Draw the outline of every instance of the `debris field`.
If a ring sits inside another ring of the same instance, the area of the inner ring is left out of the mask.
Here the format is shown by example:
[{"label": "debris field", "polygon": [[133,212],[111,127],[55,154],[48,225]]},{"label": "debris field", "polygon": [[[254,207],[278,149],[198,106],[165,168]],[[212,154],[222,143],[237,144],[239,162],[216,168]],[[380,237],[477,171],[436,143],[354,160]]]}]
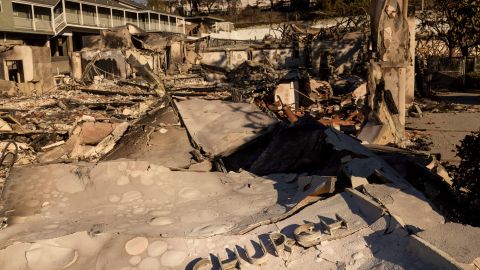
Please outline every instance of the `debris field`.
[{"label": "debris field", "polygon": [[[254,44],[234,44],[234,48],[247,48],[252,57],[216,58],[218,51],[232,46],[207,47],[212,41],[207,38],[189,39],[182,35],[164,35],[144,32],[130,25],[107,30],[93,43],[76,53],[82,60],[80,76],[56,76],[57,89],[37,96],[5,97],[0,100],[0,133],[2,145],[0,196],[0,269],[136,269],[140,270],[171,269],[472,269],[480,268],[480,229],[450,221],[443,211],[451,180],[437,155],[429,154],[429,142],[421,139],[418,131],[405,129],[405,114],[418,118],[427,110],[476,110],[469,107],[449,108],[417,99],[409,111],[386,86],[395,72],[378,71],[384,67],[364,59],[359,62],[369,70],[367,75],[355,72],[365,46],[355,46],[354,55],[342,63],[332,63],[327,50],[319,74],[296,63],[278,65],[281,54],[269,59],[265,52],[273,47],[280,52],[283,45],[265,41]],[[404,62],[385,48],[378,48],[384,58],[378,60]],[[305,38],[307,32],[292,25],[298,37]],[[266,50],[254,57],[252,49]],[[167,46],[171,54],[165,57]],[[108,42],[116,35],[115,43]]]}]

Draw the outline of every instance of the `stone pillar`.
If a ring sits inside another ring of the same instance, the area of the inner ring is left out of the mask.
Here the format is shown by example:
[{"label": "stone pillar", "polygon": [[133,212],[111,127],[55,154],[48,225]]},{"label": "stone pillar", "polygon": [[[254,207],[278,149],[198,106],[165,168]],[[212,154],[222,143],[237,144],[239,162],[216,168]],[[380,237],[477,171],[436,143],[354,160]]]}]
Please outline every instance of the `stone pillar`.
[{"label": "stone pillar", "polygon": [[72,75],[73,79],[77,81],[81,81],[82,77],[82,72],[81,53],[79,52],[73,52],[71,57],[71,61]]},{"label": "stone pillar", "polygon": [[69,55],[70,56],[73,52],[74,51],[73,46],[73,37],[72,35],[68,35],[66,38],[66,46],[67,50],[66,51],[66,55]]}]

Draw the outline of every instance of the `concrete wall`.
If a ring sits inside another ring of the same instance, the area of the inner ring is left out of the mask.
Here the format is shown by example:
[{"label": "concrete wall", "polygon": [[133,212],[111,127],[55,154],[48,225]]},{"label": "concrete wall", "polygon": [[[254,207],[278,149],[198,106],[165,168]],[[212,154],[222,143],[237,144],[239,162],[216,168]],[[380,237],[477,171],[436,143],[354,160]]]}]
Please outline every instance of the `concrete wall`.
[{"label": "concrete wall", "polygon": [[230,65],[236,67],[240,65],[246,61],[249,60],[248,52],[246,51],[230,51],[229,53]]},{"label": "concrete wall", "polygon": [[[99,54],[96,64],[97,67],[102,69],[98,71],[102,73],[105,71],[109,73],[107,77],[113,74],[117,77],[125,79],[131,75],[131,71],[130,67],[126,62],[126,58],[122,52],[122,50],[109,50],[101,52],[95,51],[81,51],[81,60],[82,70],[85,70],[85,68],[91,60],[95,58]],[[90,75],[96,75],[93,71]],[[76,66],[73,70],[77,70]],[[90,76],[91,80],[94,76]]]},{"label": "concrete wall", "polygon": [[53,57],[52,58],[52,73],[53,75],[64,74],[68,74],[71,72],[70,61],[68,56],[55,56]]},{"label": "concrete wall", "polygon": [[24,81],[17,84],[20,90],[19,94],[30,95],[40,94],[51,91],[55,89],[55,83],[52,74],[50,48],[46,47],[24,46],[16,46],[11,49],[0,54],[0,79],[8,80],[8,72],[5,61],[10,60],[17,60],[22,61]]},{"label": "concrete wall", "polygon": [[[202,36],[211,36],[212,38],[221,39],[246,40],[261,40],[267,35],[277,36],[279,39],[281,34],[279,31],[272,30],[280,27],[280,24],[274,24],[272,25],[259,25],[251,27],[245,28],[238,28],[231,32],[221,31],[217,33],[202,34]],[[330,27],[337,24],[337,20],[333,19],[326,19],[324,20],[320,20],[316,22],[312,25],[312,28]]]},{"label": "concrete wall", "polygon": [[51,77],[52,72],[51,63],[52,62],[50,48],[48,47],[35,47],[31,46],[30,48],[32,53],[33,69],[34,67],[33,74],[33,79],[34,81],[38,81]]},{"label": "concrete wall", "polygon": [[[303,64],[303,59],[301,55],[297,57],[294,56],[294,50],[291,48],[271,48],[267,49],[253,49],[231,50],[225,50],[205,51],[200,53],[201,59],[201,63],[207,65],[227,69],[234,69],[243,63],[248,60],[252,60],[254,62],[263,63],[267,62],[272,64],[276,68],[282,68],[295,67]],[[249,51],[251,54],[251,59],[249,57]]]},{"label": "concrete wall", "polygon": [[315,41],[312,45],[311,58],[313,71],[317,73],[319,72],[321,57],[326,50],[330,51],[335,58],[335,66],[337,67],[343,64],[347,67],[351,67],[356,58],[357,54],[361,51],[362,47],[362,34],[358,32],[346,34],[343,39],[339,41],[331,40],[319,40]]},{"label": "concrete wall", "polygon": [[201,63],[206,65],[224,68],[228,68],[229,63],[228,59],[229,55],[228,51],[214,51],[210,52],[202,52],[200,53],[201,59]]},{"label": "concrete wall", "polygon": [[[184,47],[182,43],[183,42],[176,41],[172,41],[169,47],[167,47],[169,51],[169,61],[168,66],[169,64],[169,70],[176,70],[177,68],[177,64],[179,64],[183,63],[184,53]],[[153,67],[153,65],[150,66]]]},{"label": "concrete wall", "polygon": [[260,50],[260,54],[261,53],[268,57],[268,61],[272,64],[277,68],[284,68],[295,67],[303,65],[303,56],[299,54],[297,58],[294,54],[294,49],[292,48],[283,48],[279,49],[268,49]]}]

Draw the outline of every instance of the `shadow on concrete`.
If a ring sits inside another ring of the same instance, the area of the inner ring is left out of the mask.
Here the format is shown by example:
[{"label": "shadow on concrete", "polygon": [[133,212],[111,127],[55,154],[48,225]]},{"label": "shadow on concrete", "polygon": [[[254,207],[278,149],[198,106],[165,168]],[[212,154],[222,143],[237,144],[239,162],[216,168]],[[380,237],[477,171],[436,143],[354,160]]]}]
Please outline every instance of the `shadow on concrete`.
[{"label": "shadow on concrete", "polygon": [[466,105],[480,105],[480,89],[478,95],[473,94],[469,93],[450,93],[447,95],[438,95],[437,98],[441,101],[442,101],[446,103],[461,104]]}]

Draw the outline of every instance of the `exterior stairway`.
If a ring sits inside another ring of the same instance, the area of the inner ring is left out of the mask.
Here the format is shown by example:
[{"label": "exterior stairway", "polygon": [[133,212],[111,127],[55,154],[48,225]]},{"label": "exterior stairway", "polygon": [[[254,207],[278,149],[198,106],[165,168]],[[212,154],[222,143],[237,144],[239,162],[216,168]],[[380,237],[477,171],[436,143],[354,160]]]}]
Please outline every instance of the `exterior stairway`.
[{"label": "exterior stairway", "polygon": [[53,28],[56,35],[57,35],[63,30],[67,27],[67,22],[66,22],[64,13],[62,12],[57,16],[55,17],[54,22],[54,26]]}]

